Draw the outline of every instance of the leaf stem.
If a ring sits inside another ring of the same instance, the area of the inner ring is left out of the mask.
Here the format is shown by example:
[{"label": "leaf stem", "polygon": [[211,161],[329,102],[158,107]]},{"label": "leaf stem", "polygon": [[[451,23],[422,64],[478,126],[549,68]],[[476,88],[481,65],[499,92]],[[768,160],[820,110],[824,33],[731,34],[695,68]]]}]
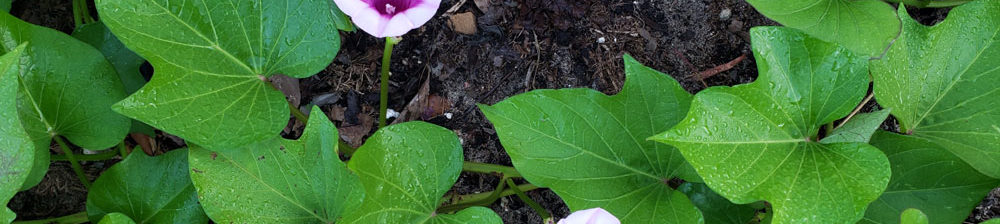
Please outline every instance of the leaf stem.
[{"label": "leaf stem", "polygon": [[490,174],[501,174],[506,177],[511,178],[521,178],[522,176],[514,167],[506,166],[484,163],[465,161],[463,164],[463,171],[468,172]]},{"label": "leaf stem", "polygon": [[[114,157],[119,155],[118,150],[107,150],[97,154],[86,154],[78,155],[74,154],[73,157],[78,161],[101,161],[113,159]],[[58,155],[53,155],[51,158],[52,161],[70,161],[69,157],[65,154],[60,154]],[[121,157],[124,158],[126,157]]]},{"label": "leaf stem", "polygon": [[80,28],[83,24],[83,16],[81,8],[81,0],[73,0],[72,6],[73,8],[73,16],[74,20],[75,28]]},{"label": "leaf stem", "polygon": [[386,123],[387,116],[388,93],[388,86],[390,71],[390,64],[392,52],[394,47],[401,39],[397,37],[386,37],[385,46],[382,61],[380,84],[379,119],[378,125],[379,129],[385,127]]},{"label": "leaf stem", "polygon": [[[488,206],[500,198],[516,194],[513,189],[505,189],[506,181],[507,178],[502,179],[497,188],[493,191],[474,194],[453,196],[459,200],[454,203],[440,207],[437,211],[439,213],[448,213],[462,210],[469,207],[478,206]],[[517,185],[517,189],[523,192],[539,189],[542,189],[539,187],[534,185],[530,184],[525,184]]]},{"label": "leaf stem", "polygon": [[127,146],[126,146],[124,141],[122,141],[118,146],[118,151],[123,159],[127,157],[128,153],[129,153],[128,150]]},{"label": "leaf stem", "polygon": [[515,185],[512,179],[505,179],[508,186],[521,200],[527,204],[544,220],[551,218],[551,214],[535,201],[529,197]]},{"label": "leaf stem", "polygon": [[[307,124],[308,122],[309,116],[305,114],[290,102],[288,104],[291,112],[294,117],[302,123]],[[352,147],[337,136],[339,147],[338,151],[339,151],[348,157],[350,157],[357,149]]]},{"label": "leaf stem", "polygon": [[81,212],[65,216],[40,220],[18,221],[13,222],[12,224],[48,224],[52,223],[65,224],[78,224],[85,223],[89,222],[88,216],[86,212]]},{"label": "leaf stem", "polygon": [[309,117],[300,110],[290,102],[288,102],[288,105],[291,112],[294,117],[298,120],[304,124],[307,124]]},{"label": "leaf stem", "polygon": [[90,189],[91,183],[86,177],[81,166],[77,160],[76,160],[75,156],[61,136],[57,135],[53,137],[64,153],[70,162],[73,169],[77,176],[87,189]]},{"label": "leaf stem", "polygon": [[873,93],[869,93],[865,98],[848,116],[838,125],[833,129],[839,128],[843,126],[855,116],[860,110],[864,108],[873,97]]}]

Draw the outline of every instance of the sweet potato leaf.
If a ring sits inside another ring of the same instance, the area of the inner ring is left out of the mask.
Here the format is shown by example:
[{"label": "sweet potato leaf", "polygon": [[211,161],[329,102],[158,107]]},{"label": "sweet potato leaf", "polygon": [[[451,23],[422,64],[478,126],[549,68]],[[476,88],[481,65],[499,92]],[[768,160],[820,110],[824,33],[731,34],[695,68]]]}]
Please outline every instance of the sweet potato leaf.
[{"label": "sweet potato leaf", "polygon": [[13,0],[0,0],[0,12],[9,12],[9,11],[11,7],[12,3]]},{"label": "sweet potato leaf", "polygon": [[714,192],[706,184],[687,182],[680,185],[677,190],[686,194],[693,204],[697,207],[704,217],[706,224],[742,224],[753,223],[757,210],[753,206],[745,204],[743,205],[735,204]]},{"label": "sweet potato leaf", "polygon": [[886,190],[869,208],[862,223],[897,223],[899,213],[906,208],[915,208],[926,212],[932,223],[960,223],[967,218],[971,210],[995,187],[1000,186],[1000,181],[981,174],[964,161],[933,143],[918,137],[879,131],[872,139],[872,144],[886,153],[892,166],[892,177]]},{"label": "sweet potato leaf", "polygon": [[[35,151],[33,143],[22,126],[18,115],[17,106],[18,76],[21,70],[22,60],[27,60],[25,56],[26,43],[3,55],[0,58],[0,205],[6,205],[25,182],[32,168]],[[15,219],[16,214],[4,206],[0,210],[0,223],[10,223]]]},{"label": "sweet potato leaf", "polygon": [[893,110],[892,115],[899,121],[902,132],[934,142],[964,160],[982,173],[995,178],[1000,178],[1000,109],[1000,84],[1000,50],[1000,12],[1000,1],[975,1],[952,9],[946,19],[933,27],[924,26],[910,17],[904,8],[898,9],[903,21],[903,31],[901,36],[888,52],[885,59],[873,61],[872,68],[875,96],[880,104]]},{"label": "sweet potato leaf", "polygon": [[881,55],[899,33],[899,21],[891,6],[880,0],[746,0],[760,13],[788,27],[799,29],[810,35],[826,41],[838,43],[853,51],[868,56],[876,57]]},{"label": "sweet potato leaf", "polygon": [[357,176],[349,172],[337,153],[338,131],[317,106],[312,109],[316,115],[310,117],[304,134],[297,141],[277,138],[237,149],[214,152],[193,146],[189,159],[191,163],[190,173],[200,196],[201,202],[209,216],[217,223],[332,223],[361,204],[364,194]]},{"label": "sweet potato leaf", "polygon": [[107,170],[95,181],[87,196],[87,211],[89,218],[92,222],[97,222],[110,213],[121,213],[140,223],[207,223],[208,219],[199,202],[198,196],[188,174],[187,148],[171,151],[155,157],[151,157],[140,151],[133,152],[126,159]]},{"label": "sweet potato leaf", "polygon": [[645,140],[649,136],[668,129],[680,120],[689,107],[691,96],[673,78],[642,65],[626,54],[625,58],[626,83],[621,92],[612,97],[590,89],[537,90],[509,98],[492,106],[481,105],[480,109],[493,124],[503,145],[515,166],[528,181],[536,185],[550,188],[559,195],[573,211],[600,207],[617,216],[624,223],[666,222],[671,223],[697,223],[702,217],[684,194],[671,189],[666,183],[672,178],[701,181],[675,148]]},{"label": "sweet potato leaf", "polygon": [[770,201],[774,210],[773,223],[851,223],[861,219],[868,204],[879,196],[888,184],[890,173],[889,162],[883,153],[867,143],[844,143],[824,144],[816,142],[817,133],[822,125],[846,116],[862,100],[867,84],[867,57],[852,52],[843,47],[813,38],[795,29],[780,27],[756,27],[751,29],[752,45],[760,75],[755,82],[731,87],[713,87],[696,94],[687,117],[671,130],[650,138],[675,146],[694,167],[710,188],[735,203],[749,203],[761,200]]},{"label": "sweet potato leaf", "polygon": [[5,13],[0,13],[0,40],[0,53],[9,52],[22,43],[30,42],[25,50],[26,55],[32,59],[27,62],[22,61],[19,79],[18,105],[19,115],[23,126],[36,145],[35,162],[28,179],[21,189],[28,189],[40,182],[49,167],[49,147],[52,136],[63,136],[76,145],[90,149],[104,149],[119,144],[128,131],[130,120],[112,111],[110,106],[125,97],[123,87],[114,69],[99,51],[88,45],[58,31],[30,24]]},{"label": "sweet potato leaf", "polygon": [[110,213],[101,218],[98,224],[135,224],[135,223],[132,219],[125,215],[121,213]]},{"label": "sweet potato leaf", "polygon": [[342,12],[339,8],[334,2],[333,0],[328,0],[331,2],[330,6],[330,12],[332,15],[333,20],[339,30],[348,31],[355,31],[356,29],[354,25],[348,16]]},{"label": "sweet potato leaf", "polygon": [[388,126],[379,130],[362,145],[353,156],[348,165],[351,171],[358,174],[364,190],[364,201],[360,207],[345,217],[340,223],[502,223],[500,217],[490,209],[481,207],[474,207],[463,210],[455,214],[436,214],[437,207],[441,205],[444,194],[455,184],[463,166],[463,151],[459,138],[451,131],[425,122],[410,122]]},{"label": "sweet potato leaf", "polygon": [[340,38],[331,13],[331,2],[310,0],[268,1],[262,0],[236,1],[195,0],[187,1],[152,0],[97,0],[96,4],[104,23],[129,48],[148,60],[155,67],[155,74],[149,83],[133,95],[114,106],[116,111],[209,149],[239,147],[266,140],[278,134],[287,122],[289,111],[283,95],[268,83],[267,78],[278,73],[297,78],[310,77],[325,68],[339,51]]},{"label": "sweet potato leaf", "polygon": [[880,126],[888,117],[890,110],[887,109],[869,113],[862,113],[858,114],[841,127],[834,129],[830,134],[823,138],[820,142],[824,144],[828,144],[844,142],[853,142],[868,143],[871,137]]},{"label": "sweet potato leaf", "polygon": [[[111,31],[101,22],[85,24],[74,31],[72,36],[98,49],[115,68],[119,77],[123,84],[126,94],[133,94],[147,82],[140,73],[140,67],[146,60],[125,47]],[[155,136],[153,128],[139,121],[132,120],[131,133],[143,133],[149,136]]]}]

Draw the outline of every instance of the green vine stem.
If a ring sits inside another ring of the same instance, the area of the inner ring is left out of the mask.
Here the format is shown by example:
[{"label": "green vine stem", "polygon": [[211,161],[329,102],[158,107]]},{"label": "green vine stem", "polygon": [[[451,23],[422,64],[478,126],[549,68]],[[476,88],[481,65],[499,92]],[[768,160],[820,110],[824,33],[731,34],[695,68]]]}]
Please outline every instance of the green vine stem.
[{"label": "green vine stem", "polygon": [[506,177],[511,178],[520,178],[523,176],[513,167],[483,163],[465,161],[463,165],[463,171],[468,172],[490,174],[501,174]]},{"label": "green vine stem", "polygon": [[[101,161],[113,159],[115,156],[119,156],[119,150],[107,150],[97,154],[81,154],[83,155],[75,154],[71,156],[77,161]],[[51,158],[52,161],[72,161],[67,154],[60,154],[58,155],[53,155]]]},{"label": "green vine stem", "polygon": [[47,219],[41,220],[19,221],[14,222],[11,224],[48,224],[52,223],[61,224],[78,224],[85,223],[89,222],[88,216],[86,212],[77,213],[65,216]]},{"label": "green vine stem", "polygon": [[87,0],[73,0],[73,11],[75,27],[78,28],[85,24],[89,23],[93,23],[94,21],[93,17],[91,17],[87,3]]},{"label": "green vine stem", "polygon": [[128,153],[128,149],[124,141],[122,141],[118,146],[118,151],[123,159],[127,157]]},{"label": "green vine stem", "polygon": [[91,188],[91,183],[86,177],[81,166],[77,160],[76,160],[75,156],[61,136],[57,136],[59,135],[53,137],[64,153],[70,162],[73,169],[77,176],[87,189]]},{"label": "green vine stem", "polygon": [[[491,204],[500,198],[516,194],[516,192],[511,188],[504,188],[506,185],[506,178],[502,179],[497,188],[493,191],[474,194],[451,196],[448,200],[456,201],[455,202],[441,207],[437,209],[437,213],[448,213],[462,210],[469,207],[478,206],[486,206]],[[516,189],[525,192],[540,189],[540,187],[530,184],[517,185]]]},{"label": "green vine stem", "polygon": [[402,38],[396,37],[386,37],[385,46],[382,62],[380,84],[379,119],[378,127],[381,129],[386,126],[388,99],[388,86],[390,71],[390,64],[392,52],[394,47]]},{"label": "green vine stem", "polygon": [[506,179],[506,183],[515,194],[519,198],[524,202],[530,206],[543,220],[547,220],[551,218],[551,214],[535,201],[526,195],[524,192],[517,188],[516,184],[514,183],[512,179]]}]

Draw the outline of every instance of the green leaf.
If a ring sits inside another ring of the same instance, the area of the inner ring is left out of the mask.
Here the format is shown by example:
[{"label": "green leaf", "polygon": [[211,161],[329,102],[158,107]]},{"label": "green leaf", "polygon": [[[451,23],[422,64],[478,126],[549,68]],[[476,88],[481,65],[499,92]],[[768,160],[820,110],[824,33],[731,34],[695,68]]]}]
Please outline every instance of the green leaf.
[{"label": "green leaf", "polygon": [[22,62],[22,68],[19,78],[18,109],[22,124],[35,143],[36,147],[35,164],[28,179],[22,189],[30,188],[40,182],[48,168],[49,162],[51,137],[57,135],[64,136],[75,145],[90,149],[103,149],[118,145],[128,132],[129,120],[111,110],[111,105],[125,97],[122,85],[113,68],[99,51],[88,45],[58,31],[30,24],[5,13],[0,13],[0,40],[0,53],[6,53],[23,43],[30,42],[25,52],[31,59],[30,63]]},{"label": "green leaf", "polygon": [[289,116],[288,106],[282,93],[271,86],[264,78],[277,74],[300,78],[311,76],[322,70],[332,61],[340,47],[340,38],[331,15],[329,1],[304,0],[270,1],[261,0],[241,1],[194,0],[188,1],[147,0],[97,0],[96,4],[104,23],[130,49],[151,62],[156,73],[147,85],[114,107],[116,111],[209,149],[239,147],[266,140],[278,134],[287,123]]},{"label": "green leaf", "polygon": [[981,223],[982,224],[1000,224],[1000,218],[993,218],[995,219],[991,219]]},{"label": "green leaf", "polygon": [[12,2],[14,0],[0,0],[0,11],[5,12],[9,12],[10,8],[11,8]]},{"label": "green leaf", "polygon": [[[190,173],[200,196],[201,202],[209,216],[217,223],[333,223],[346,213],[358,207],[364,196],[358,177],[349,172],[337,153],[338,132],[332,123],[321,112],[309,119],[304,135],[297,140],[290,140],[278,138],[233,150],[215,152],[192,146],[190,156],[191,168]],[[321,111],[317,106],[312,111]]]},{"label": "green leaf", "polygon": [[1000,96],[1000,73],[1000,12],[1000,1],[975,1],[952,9],[945,20],[933,27],[926,27],[909,17],[904,8],[898,10],[903,20],[903,33],[883,59],[872,62],[875,96],[880,104],[893,110],[892,115],[899,121],[902,132],[936,143],[964,160],[982,173],[1000,179],[1000,107],[997,103]]},{"label": "green leaf", "polygon": [[132,219],[125,215],[121,213],[110,213],[101,218],[98,224],[135,224],[135,223]]},{"label": "green leaf", "polygon": [[927,216],[921,211],[917,209],[909,208],[902,212],[900,216],[900,224],[928,224],[929,222]]},{"label": "green leaf", "polygon": [[880,126],[887,118],[890,110],[886,109],[874,112],[858,114],[841,127],[835,129],[832,133],[821,140],[822,144],[843,143],[855,142],[864,143],[868,143],[871,137]]},{"label": "green leaf", "polygon": [[550,188],[564,200],[572,211],[600,207],[615,215],[624,223],[666,222],[671,223],[698,223],[702,216],[683,193],[675,191],[666,184],[672,178],[677,177],[688,180],[698,180],[697,176],[679,153],[672,147],[645,140],[649,136],[667,130],[681,119],[688,109],[692,97],[669,76],[642,65],[626,54],[626,83],[619,95],[609,96],[590,89],[537,90],[509,98],[493,106],[479,106],[493,124],[503,145],[515,166],[528,181],[536,185]]},{"label": "green leaf", "polygon": [[333,0],[328,0],[330,1],[331,9],[330,11],[332,15],[333,20],[339,30],[348,31],[355,31],[355,28],[349,17],[340,10]]},{"label": "green leaf", "polygon": [[862,223],[897,223],[899,213],[906,208],[914,208],[926,211],[931,223],[960,223],[967,218],[971,210],[994,188],[1000,185],[1000,181],[981,174],[957,157],[933,143],[918,137],[901,135],[880,130],[872,139],[872,144],[886,153],[892,166],[892,178],[885,192],[869,208]]},{"label": "green leaf", "polygon": [[436,214],[437,207],[442,204],[442,197],[455,183],[462,169],[463,161],[463,151],[459,138],[451,131],[425,122],[409,122],[380,128],[353,156],[347,167],[359,175],[365,191],[365,198],[360,208],[346,216],[341,223],[502,223],[501,219],[492,210],[476,207],[463,210],[455,214]]},{"label": "green leaf", "polygon": [[[72,36],[98,49],[115,68],[127,94],[135,93],[139,89],[147,82],[140,73],[140,67],[146,60],[125,47],[111,31],[101,22],[85,24],[74,31]],[[151,136],[155,136],[153,128],[139,121],[133,120],[130,133],[143,133]]]},{"label": "green leaf", "polygon": [[876,57],[881,55],[899,33],[900,25],[899,19],[891,6],[879,0],[747,0],[760,13],[788,27],[799,29],[819,39],[840,44],[857,53],[868,56]]},{"label": "green leaf", "polygon": [[[17,106],[18,76],[20,72],[22,62],[26,62],[25,52],[26,44],[22,44],[12,51],[0,57],[0,205],[6,205],[26,181],[32,167],[35,151],[33,143],[22,126],[18,115]],[[0,212],[0,223],[11,223],[17,215],[6,207],[1,207]]]},{"label": "green leaf", "polygon": [[749,203],[761,200],[769,201],[774,209],[774,223],[850,223],[861,219],[868,204],[879,196],[888,184],[890,173],[889,162],[883,153],[873,146],[863,143],[845,143],[823,144],[815,142],[819,127],[849,114],[865,94],[867,83],[867,58],[849,51],[845,48],[810,37],[797,30],[781,27],[756,27],[751,29],[752,45],[760,75],[754,83],[729,87],[713,87],[696,94],[687,117],[671,130],[651,138],[677,147],[703,178],[710,188],[735,203]]},{"label": "green leaf", "polygon": [[721,224],[725,223],[734,224],[744,224],[751,223],[756,217],[757,210],[749,205],[738,205],[733,203],[709,189],[706,184],[688,182],[680,185],[677,189],[687,195],[691,201],[701,212],[705,219],[705,224]]},{"label": "green leaf", "polygon": [[187,149],[180,149],[171,151],[155,157],[150,157],[140,151],[133,152],[126,159],[107,170],[95,181],[87,196],[87,211],[90,221],[95,222],[110,213],[121,213],[130,217],[138,223],[208,223],[208,218],[199,203],[199,199],[188,173]]}]

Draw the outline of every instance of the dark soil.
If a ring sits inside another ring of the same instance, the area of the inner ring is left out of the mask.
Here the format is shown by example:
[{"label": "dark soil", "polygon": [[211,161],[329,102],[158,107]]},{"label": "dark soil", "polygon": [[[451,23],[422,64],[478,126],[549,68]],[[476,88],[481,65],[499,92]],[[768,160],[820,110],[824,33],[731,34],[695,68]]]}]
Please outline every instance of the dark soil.
[{"label": "dark soil", "polygon": [[[535,89],[552,88],[590,88],[610,94],[618,93],[624,81],[622,55],[630,54],[645,65],[666,73],[680,81],[684,88],[693,93],[710,86],[749,83],[756,78],[757,72],[750,46],[749,27],[778,24],[763,17],[744,1],[670,0],[485,0],[485,7],[477,7],[476,0],[467,0],[451,14],[470,12],[475,15],[478,32],[472,35],[459,34],[449,27],[447,16],[438,16],[421,28],[407,34],[394,51],[389,107],[400,112],[417,94],[423,83],[429,79],[429,93],[446,99],[448,118],[439,113],[424,114],[423,119],[455,131],[462,140],[466,158],[470,161],[510,165],[510,159],[503,150],[492,126],[476,108],[477,103],[494,104],[508,97]],[[323,107],[343,132],[350,129],[360,135],[370,134],[378,106],[378,75],[383,41],[360,32],[344,34],[343,46],[335,61],[323,72],[313,77],[300,80],[302,102],[309,102],[321,95],[332,95],[338,99]],[[40,186],[18,194],[9,205],[22,220],[41,219],[84,211],[86,193],[66,163],[55,163]],[[32,23],[54,28],[69,33],[73,26],[70,0],[17,0],[11,13]],[[539,223],[543,220],[517,197],[505,197],[490,206],[508,223]],[[453,190],[456,195],[491,191],[499,181],[499,176],[463,173]],[[568,207],[550,190],[536,190],[526,193],[559,218],[568,215]],[[969,223],[1000,215],[1000,191],[995,191],[970,215]],[[727,71],[700,80],[693,75],[744,55],[746,59]],[[932,24],[944,18],[946,10],[919,10],[912,13],[922,22]],[[93,179],[111,163],[90,163],[85,166]],[[163,149],[178,148],[165,134],[156,138]],[[439,15],[445,14],[460,0],[443,0]],[[886,129],[896,126],[890,122]]]}]

